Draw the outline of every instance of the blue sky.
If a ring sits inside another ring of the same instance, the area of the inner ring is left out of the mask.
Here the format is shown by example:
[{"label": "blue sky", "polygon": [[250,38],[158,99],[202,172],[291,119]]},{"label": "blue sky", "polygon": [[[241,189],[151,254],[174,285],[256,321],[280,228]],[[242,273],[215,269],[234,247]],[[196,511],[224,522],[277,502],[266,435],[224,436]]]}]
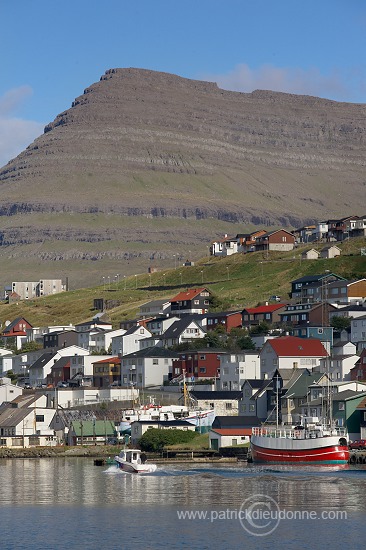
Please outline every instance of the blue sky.
[{"label": "blue sky", "polygon": [[0,166],[4,165],[42,133],[45,125],[70,106],[73,100],[110,68],[123,67],[137,67],[173,73],[184,77],[214,81],[224,89],[247,92],[258,88],[318,96],[339,101],[366,103],[366,0],[190,0],[90,0],[78,3],[70,0],[0,0],[0,15],[2,25],[0,41]]}]

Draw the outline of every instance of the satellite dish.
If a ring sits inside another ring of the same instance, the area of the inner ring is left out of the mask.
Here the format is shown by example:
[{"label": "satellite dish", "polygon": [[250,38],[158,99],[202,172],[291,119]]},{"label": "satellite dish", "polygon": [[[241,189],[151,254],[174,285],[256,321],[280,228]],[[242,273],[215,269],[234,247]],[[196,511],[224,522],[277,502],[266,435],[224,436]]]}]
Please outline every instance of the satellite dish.
[{"label": "satellite dish", "polygon": [[11,321],[7,320],[5,322],[5,326],[8,327],[11,323]]}]

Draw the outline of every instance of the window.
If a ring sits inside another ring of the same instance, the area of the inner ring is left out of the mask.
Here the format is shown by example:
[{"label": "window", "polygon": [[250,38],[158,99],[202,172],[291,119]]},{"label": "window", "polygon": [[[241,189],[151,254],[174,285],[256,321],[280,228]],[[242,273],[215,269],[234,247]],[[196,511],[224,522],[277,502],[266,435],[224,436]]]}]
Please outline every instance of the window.
[{"label": "window", "polygon": [[200,367],[199,371],[201,372],[199,373],[206,373],[206,368],[204,367]]},{"label": "window", "polygon": [[249,397],[251,392],[250,391],[249,389],[245,389],[245,396],[248,397]]},{"label": "window", "polygon": [[153,365],[158,365],[158,358],[153,358]]},{"label": "window", "polygon": [[225,409],[227,410],[231,410],[232,408],[232,403],[226,403],[225,405]]},{"label": "window", "polygon": [[[247,409],[246,404],[241,404],[241,410],[242,412],[246,412],[246,407]],[[365,415],[366,417],[366,412]]]},{"label": "window", "polygon": [[44,422],[44,415],[36,415],[36,422]]},{"label": "window", "polygon": [[345,403],[343,402],[339,402],[338,405],[338,410],[342,410],[341,411],[345,410]]},{"label": "window", "polygon": [[249,412],[255,412],[255,405],[253,404],[249,404]]}]

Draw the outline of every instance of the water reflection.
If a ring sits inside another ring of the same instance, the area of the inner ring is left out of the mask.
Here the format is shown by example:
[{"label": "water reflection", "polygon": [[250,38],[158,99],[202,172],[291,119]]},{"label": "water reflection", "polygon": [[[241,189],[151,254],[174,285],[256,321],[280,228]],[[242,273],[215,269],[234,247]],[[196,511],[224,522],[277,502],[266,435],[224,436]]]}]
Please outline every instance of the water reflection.
[{"label": "water reflection", "polygon": [[96,467],[91,459],[79,458],[67,458],[45,459],[0,460],[1,505],[13,504],[20,505],[36,504],[41,505],[53,504],[95,506],[110,506],[114,505],[149,506],[158,504],[191,507],[203,506],[238,507],[249,496],[257,493],[272,496],[281,507],[298,509],[302,507],[314,509],[327,507],[360,511],[366,511],[366,502],[363,497],[366,489],[366,466],[351,467],[344,470],[309,467],[265,467],[241,465],[228,465],[220,467],[216,465],[165,465],[160,467],[156,473],[142,476],[124,473],[113,467]]}]

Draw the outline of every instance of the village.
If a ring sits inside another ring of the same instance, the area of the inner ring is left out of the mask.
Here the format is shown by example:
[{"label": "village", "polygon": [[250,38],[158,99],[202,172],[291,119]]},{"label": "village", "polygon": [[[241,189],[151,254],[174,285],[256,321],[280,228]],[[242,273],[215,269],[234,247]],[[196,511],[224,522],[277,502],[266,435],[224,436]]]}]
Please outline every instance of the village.
[{"label": "village", "polygon": [[[216,450],[248,443],[252,429],[277,419],[284,425],[297,425],[305,418],[320,418],[331,393],[331,414],[336,426],[347,429],[351,441],[366,438],[366,279],[348,280],[327,269],[322,273],[293,280],[286,296],[271,295],[264,303],[231,311],[211,312],[212,292],[204,286],[189,288],[165,300],[155,300],[142,304],[137,318],[120,321],[118,328],[114,328],[106,315],[103,300],[94,300],[94,309],[99,310],[90,320],[77,324],[34,327],[22,316],[8,322],[1,332],[0,368],[0,446],[13,449],[42,446],[73,445],[104,445],[122,440],[121,420],[125,409],[143,408],[153,401],[154,405],[170,403],[182,411],[173,417],[136,418],[131,425],[130,440],[134,445],[149,428],[209,431],[209,448]],[[309,227],[290,233],[284,230],[257,232],[211,243],[211,255],[251,252],[254,245],[270,251],[310,241],[315,234],[317,245],[328,258],[335,258],[341,250],[332,243],[333,239],[343,240],[358,235],[365,218],[350,217]],[[7,299],[27,299],[33,292],[42,295],[68,290],[60,282],[42,280],[38,282],[12,282]],[[192,411],[210,411],[211,422],[191,423],[184,419],[183,406]],[[306,250],[302,259],[316,260],[317,256]],[[185,387],[189,394],[189,403],[185,402]],[[324,231],[319,241],[319,227]]]}]

